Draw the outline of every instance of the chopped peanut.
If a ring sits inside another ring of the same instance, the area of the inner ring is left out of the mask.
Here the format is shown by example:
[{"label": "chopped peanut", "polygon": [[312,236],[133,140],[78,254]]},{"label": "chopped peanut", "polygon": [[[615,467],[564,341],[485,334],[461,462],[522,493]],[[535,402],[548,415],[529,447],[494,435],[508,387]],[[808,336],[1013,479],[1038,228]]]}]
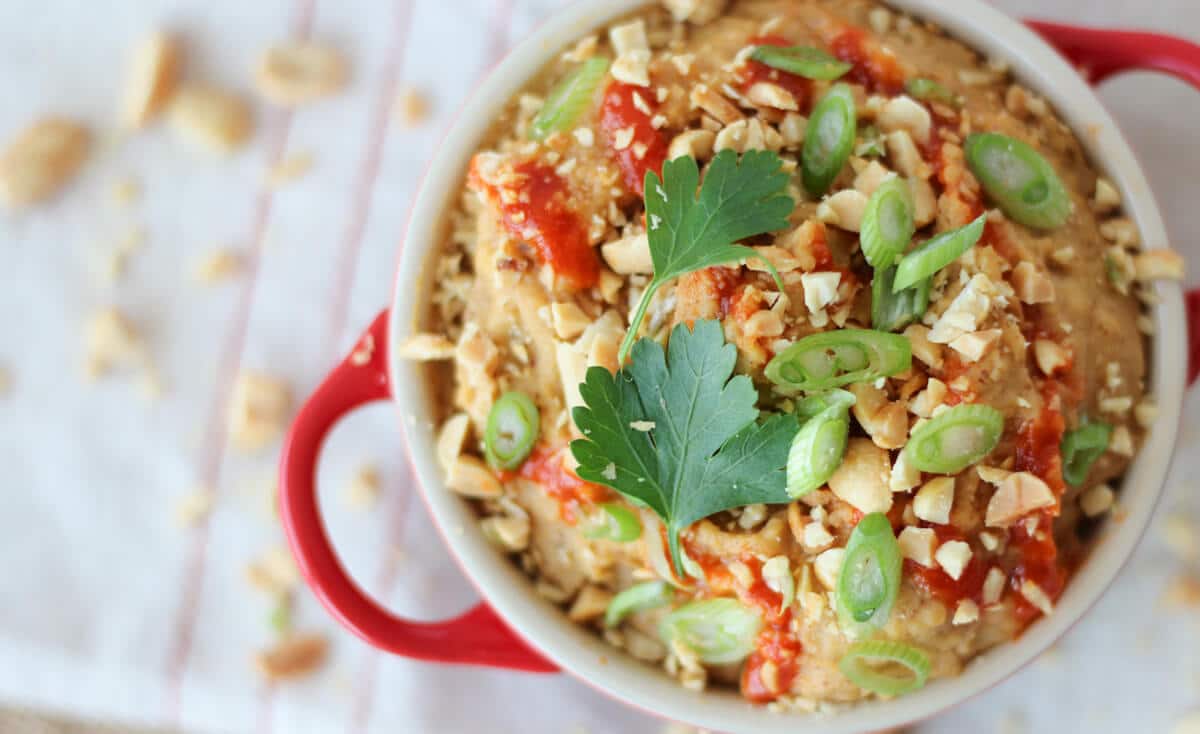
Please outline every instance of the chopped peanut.
[{"label": "chopped peanut", "polygon": [[856,232],[860,231],[863,218],[868,201],[868,197],[861,192],[854,189],[845,189],[825,198],[817,208],[817,218],[824,222],[848,231]]},{"label": "chopped peanut", "polygon": [[1048,485],[1038,477],[1028,472],[1014,472],[1001,481],[987,506],[985,524],[991,527],[1008,527],[1025,515],[1035,510],[1054,505],[1056,500]]},{"label": "chopped peanut", "polygon": [[1109,511],[1114,504],[1115,494],[1109,485],[1101,484],[1089,489],[1080,496],[1080,507],[1087,517],[1097,517]]},{"label": "chopped peanut", "polygon": [[888,452],[878,447],[869,439],[851,438],[848,444],[843,462],[831,477],[828,484],[834,494],[863,513],[886,512],[891,508],[892,500],[890,485],[891,464]]},{"label": "chopped peanut", "polygon": [[886,133],[892,133],[898,131],[906,131],[914,141],[924,144],[928,142],[932,127],[932,119],[928,110],[922,105],[909,97],[903,95],[894,98],[885,103],[880,111],[876,121],[879,127]]},{"label": "chopped peanut", "polygon": [[724,97],[703,84],[697,84],[691,89],[690,100],[692,105],[706,112],[724,125],[729,125],[744,118],[741,111]]},{"label": "chopped peanut", "polygon": [[1043,374],[1051,376],[1057,372],[1066,368],[1070,365],[1070,355],[1069,351],[1053,341],[1045,339],[1037,339],[1034,343],[1035,360]]},{"label": "chopped peanut", "polygon": [[1017,296],[1025,304],[1036,304],[1052,302],[1055,300],[1055,292],[1053,282],[1045,273],[1041,272],[1031,263],[1025,261],[1018,264],[1014,269],[1011,276],[1012,284]]},{"label": "chopped peanut", "polygon": [[934,557],[938,564],[952,579],[957,580],[961,577],[972,556],[972,550],[966,542],[957,540],[951,540],[941,545],[935,553]]},{"label": "chopped peanut", "polygon": [[242,260],[238,253],[230,249],[222,248],[207,254],[198,264],[195,273],[197,281],[206,285],[212,285],[237,275],[242,266]]},{"label": "chopped peanut", "polygon": [[328,655],[329,642],[324,636],[313,634],[286,638],[271,648],[258,652],[254,658],[255,667],[264,678],[274,681],[296,678],[311,674],[323,666]]},{"label": "chopped peanut", "polygon": [[348,74],[346,61],[341,52],[331,46],[310,41],[290,41],[274,45],[266,49],[259,58],[255,70],[256,89],[267,99],[277,105],[293,107],[335,94],[345,86]]},{"label": "chopped peanut", "polygon": [[244,372],[237,377],[230,401],[230,439],[236,448],[248,452],[260,450],[276,439],[283,431],[291,408],[292,398],[289,386],[280,380],[261,373]]},{"label": "chopped peanut", "polygon": [[456,345],[443,336],[429,333],[417,333],[407,339],[399,345],[397,353],[400,357],[417,361],[440,361],[454,358],[456,351]]},{"label": "chopped peanut", "polygon": [[690,156],[701,162],[707,160],[712,156],[716,134],[711,131],[700,129],[685,130],[673,138],[668,149],[668,159],[672,160],[682,156]]},{"label": "chopped peanut", "polygon": [[374,505],[378,500],[381,490],[381,484],[378,469],[370,464],[359,468],[355,473],[346,487],[343,496],[350,507],[358,509],[365,509]]},{"label": "chopped peanut", "polygon": [[905,526],[897,537],[902,556],[928,568],[933,568],[935,564],[934,555],[937,545],[937,539],[935,531],[930,528],[921,528],[913,526]]},{"label": "chopped peanut", "polygon": [[129,367],[141,364],[145,358],[144,349],[140,336],[131,322],[117,308],[107,308],[97,312],[89,319],[86,329],[86,341],[87,353],[85,363],[85,372],[89,378],[98,377],[118,367]]},{"label": "chopped peanut", "polygon": [[837,580],[841,570],[845,556],[845,548],[832,548],[819,554],[813,564],[813,569],[818,581],[828,590],[836,589]]},{"label": "chopped peanut", "polygon": [[470,428],[470,419],[466,413],[457,413],[449,418],[442,424],[437,438],[435,454],[442,469],[448,474],[456,461],[463,451]]},{"label": "chopped peanut", "polygon": [[515,553],[524,551],[529,545],[531,529],[531,524],[528,516],[516,515],[489,516],[480,522],[480,530],[487,539],[506,552]]},{"label": "chopped peanut", "polygon": [[616,273],[624,275],[641,273],[648,274],[653,274],[653,263],[650,253],[648,237],[647,233],[634,234],[606,244],[601,247],[601,252],[605,261]]},{"label": "chopped peanut", "polygon": [[249,139],[253,131],[253,120],[250,108],[240,97],[212,86],[194,84],[183,86],[174,96],[168,108],[168,119],[172,126],[184,137],[199,146],[215,153],[228,154],[243,146]]},{"label": "chopped peanut", "polygon": [[123,125],[130,129],[143,127],[161,111],[175,90],[182,62],[182,50],[178,40],[163,32],[155,32],[141,41],[135,50],[128,78],[120,117]]},{"label": "chopped peanut", "polygon": [[1133,258],[1135,279],[1142,282],[1157,280],[1182,280],[1185,274],[1184,260],[1176,251],[1161,249],[1136,254]]},{"label": "chopped peanut", "polygon": [[502,495],[503,489],[500,482],[485,463],[480,458],[464,454],[457,457],[447,473],[446,483],[449,489],[461,495],[473,498],[495,498]]},{"label": "chopped peanut", "polygon": [[89,152],[91,140],[89,131],[77,122],[59,118],[44,118],[33,123],[16,136],[0,153],[0,200],[13,209],[22,208],[48,199],[65,187],[81,167]]},{"label": "chopped peanut", "polygon": [[928,522],[939,524],[948,524],[954,499],[955,481],[953,477],[938,477],[929,481],[918,490],[913,502],[913,510],[917,517]]},{"label": "chopped peanut", "polygon": [[711,21],[721,14],[729,0],[663,0],[663,4],[669,10],[676,21],[682,22],[686,21],[698,25],[702,25]]}]

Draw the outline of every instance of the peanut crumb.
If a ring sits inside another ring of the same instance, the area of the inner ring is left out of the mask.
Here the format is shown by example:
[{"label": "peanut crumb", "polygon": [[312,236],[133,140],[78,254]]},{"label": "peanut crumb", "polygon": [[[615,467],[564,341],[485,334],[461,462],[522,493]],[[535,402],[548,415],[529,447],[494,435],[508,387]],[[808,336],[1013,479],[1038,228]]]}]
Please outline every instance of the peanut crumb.
[{"label": "peanut crumb", "polygon": [[23,208],[50,198],[66,186],[75,176],[89,154],[91,147],[91,133],[79,123],[61,118],[47,117],[34,122],[19,133],[0,153],[0,201],[13,209]]},{"label": "peanut crumb", "polygon": [[213,251],[204,256],[199,262],[194,273],[196,281],[204,285],[213,285],[237,275],[242,270],[242,257],[232,249],[222,248]]},{"label": "peanut crumb", "polygon": [[0,365],[0,397],[6,396],[10,393],[12,386],[12,378],[8,369]]},{"label": "peanut crumb", "polygon": [[282,547],[273,547],[246,566],[245,573],[246,580],[254,589],[276,597],[283,597],[296,588],[299,583],[299,572],[291,555],[287,549]]},{"label": "peanut crumb", "polygon": [[264,448],[282,433],[291,408],[292,398],[290,388],[282,381],[262,373],[244,372],[238,377],[232,393],[230,408],[230,438],[235,448],[245,452],[253,452]]},{"label": "peanut crumb", "polygon": [[293,107],[309,103],[339,92],[346,84],[348,76],[348,68],[344,55],[337,49],[328,45],[311,41],[287,41],[268,47],[260,56],[255,71],[255,83],[257,91],[269,101],[280,106]]},{"label": "peanut crumb", "polygon": [[133,324],[116,308],[106,308],[98,311],[91,316],[86,327],[85,341],[86,345],[85,372],[88,379],[96,379],[119,367],[128,367],[141,365],[145,362],[144,350],[141,338]]},{"label": "peanut crumb", "polygon": [[249,139],[253,131],[253,116],[249,105],[239,96],[213,86],[200,84],[185,85],[174,95],[168,110],[168,120],[179,135],[197,146],[210,152],[227,155],[242,147]]},{"label": "peanut crumb", "polygon": [[372,465],[364,465],[357,470],[346,487],[344,493],[344,499],[351,508],[361,510],[368,509],[377,503],[381,490],[381,484],[378,469]]},{"label": "peanut crumb", "polygon": [[209,487],[200,487],[180,498],[175,509],[176,521],[180,526],[190,528],[199,525],[210,513],[215,503],[215,494]]},{"label": "peanut crumb", "polygon": [[140,197],[142,192],[139,181],[135,178],[131,176],[124,176],[113,181],[110,187],[110,195],[113,202],[121,206],[129,206],[136,202]]},{"label": "peanut crumb", "polygon": [[274,164],[267,173],[266,184],[272,188],[278,188],[285,184],[299,180],[309,173],[314,163],[313,155],[306,151],[289,154]]},{"label": "peanut crumb", "polygon": [[266,680],[277,681],[301,677],[314,673],[324,665],[328,656],[329,642],[325,636],[317,634],[306,634],[287,637],[276,644],[255,654],[253,662],[256,669]]},{"label": "peanut crumb", "polygon": [[1177,576],[1169,581],[1161,597],[1160,602],[1164,608],[1173,609],[1194,608],[1200,606],[1200,579],[1193,575],[1184,573]]},{"label": "peanut crumb", "polygon": [[403,90],[397,98],[395,106],[395,115],[402,127],[409,128],[417,126],[424,122],[430,116],[430,103],[427,95],[420,90],[411,87]]},{"label": "peanut crumb", "polygon": [[351,354],[349,358],[350,363],[355,366],[364,366],[370,362],[374,355],[375,349],[375,339],[373,334],[367,333]]},{"label": "peanut crumb", "polygon": [[160,112],[175,91],[182,62],[182,48],[177,39],[163,32],[154,32],[142,40],[135,49],[128,74],[120,116],[121,124],[127,129],[134,129],[143,127]]}]

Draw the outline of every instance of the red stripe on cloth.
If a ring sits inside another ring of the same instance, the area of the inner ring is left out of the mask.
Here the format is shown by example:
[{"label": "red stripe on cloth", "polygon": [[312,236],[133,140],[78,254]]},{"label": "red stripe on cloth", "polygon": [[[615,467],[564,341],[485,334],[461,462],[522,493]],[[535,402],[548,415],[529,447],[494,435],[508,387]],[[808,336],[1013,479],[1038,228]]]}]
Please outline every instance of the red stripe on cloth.
[{"label": "red stripe on cloth", "polygon": [[[411,494],[416,491],[416,477],[409,469],[410,482],[393,515],[387,533],[388,556],[380,570],[375,586],[380,590],[381,598],[385,599],[391,594],[399,574],[399,560],[397,553],[401,550],[405,526],[404,522],[411,504]],[[348,734],[359,734],[365,731],[372,711],[377,683],[379,663],[382,655],[379,651],[369,650],[355,686],[355,697],[351,705],[351,718],[347,728]],[[484,66],[479,75],[480,80],[494,67],[508,49],[507,38],[513,16],[513,0],[497,0]]]},{"label": "red stripe on cloth", "polygon": [[403,53],[411,25],[414,0],[400,0],[395,7],[394,35],[386,57],[386,63],[377,93],[369,126],[365,155],[353,190],[351,214],[340,245],[340,258],[335,273],[336,283],[325,342],[325,354],[333,355],[339,347],[338,342],[345,330],[350,295],[372,203],[372,197],[379,174],[383,150],[391,124],[393,107],[399,91],[398,82],[402,72],[404,57]]},{"label": "red stripe on cloth", "polygon": [[[245,281],[220,360],[217,397],[213,400],[201,452],[199,480],[219,497],[220,491],[218,480],[227,445],[226,408],[244,352],[267,226],[273,203],[272,189],[261,185],[255,195],[250,231],[251,253],[246,262]],[[172,643],[169,650],[165,673],[167,681],[166,719],[171,728],[180,724],[183,679],[191,654],[211,531],[211,521],[205,517],[194,530],[182,580],[181,601],[172,620]],[[268,119],[266,138],[268,168],[280,163],[286,150],[292,122],[292,112],[275,110]],[[292,32],[302,38],[309,34],[317,0],[298,0],[292,25]]]}]

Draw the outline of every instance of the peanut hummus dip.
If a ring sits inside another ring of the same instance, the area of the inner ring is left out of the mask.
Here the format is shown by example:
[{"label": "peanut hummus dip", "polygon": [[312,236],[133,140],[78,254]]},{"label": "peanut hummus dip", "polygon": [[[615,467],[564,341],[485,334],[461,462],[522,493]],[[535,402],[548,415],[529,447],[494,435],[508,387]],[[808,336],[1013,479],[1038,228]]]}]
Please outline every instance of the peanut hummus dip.
[{"label": "peanut hummus dip", "polygon": [[[1094,172],[1076,138],[1044,100],[1011,79],[1003,63],[985,59],[926,23],[863,0],[665,0],[579,41],[552,61],[506,109],[474,157],[436,262],[427,330],[401,346],[404,356],[428,361],[446,400],[438,447],[449,488],[476,502],[483,532],[535,580],[537,591],[631,656],[662,668],[690,689],[732,685],[751,701],[803,708],[904,693],[932,678],[956,675],[978,653],[1012,639],[1053,607],[1083,557],[1091,529],[1116,507],[1115,489],[1156,413],[1145,392],[1148,280],[1182,275],[1178,258],[1163,250],[1144,253],[1115,186]],[[621,360],[627,330],[644,340]]]}]

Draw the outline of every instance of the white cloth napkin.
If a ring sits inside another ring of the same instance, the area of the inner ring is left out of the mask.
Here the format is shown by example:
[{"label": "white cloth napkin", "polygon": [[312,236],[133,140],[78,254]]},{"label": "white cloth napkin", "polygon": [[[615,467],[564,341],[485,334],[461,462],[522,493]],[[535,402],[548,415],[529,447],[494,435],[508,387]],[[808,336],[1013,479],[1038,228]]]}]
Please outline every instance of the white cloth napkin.
[{"label": "white cloth napkin", "polygon": [[[333,641],[331,663],[311,679],[270,688],[249,667],[250,653],[270,641],[269,601],[249,589],[242,575],[245,564],[283,541],[258,487],[275,473],[275,451],[247,457],[227,448],[224,414],[232,379],[242,369],[260,370],[285,378],[302,398],[389,298],[395,250],[420,171],[460,103],[501,51],[559,4],[560,0],[217,0],[113,0],[99,5],[57,0],[10,0],[0,5],[0,138],[41,114],[55,112],[86,120],[98,131],[111,129],[128,49],[150,27],[173,27],[189,40],[188,74],[249,92],[249,67],[265,43],[305,31],[343,46],[353,59],[354,78],[345,95],[289,116],[260,109],[255,144],[230,160],[216,160],[182,146],[161,126],[119,143],[103,133],[99,152],[67,195],[45,209],[0,220],[0,364],[12,373],[13,389],[0,408],[0,703],[64,710],[77,716],[184,728],[196,732],[656,732],[662,725],[566,677],[434,666],[379,654],[337,628],[306,591],[300,595],[295,626],[328,633]],[[1063,644],[1058,664],[1038,665],[987,695],[928,725],[930,731],[960,731],[971,724],[1021,718],[1035,731],[1158,731],[1194,701],[1196,626],[1154,611],[1155,599],[1174,565],[1158,540],[1150,541],[1101,606]],[[389,405],[362,410],[336,429],[319,474],[331,529],[347,564],[362,582],[397,611],[419,618],[443,617],[472,604],[474,595],[452,564],[414,493]],[[1159,77],[1118,80],[1104,91],[1148,169],[1178,247],[1200,262],[1194,176],[1200,168],[1200,95]],[[135,318],[168,391],[158,402],[145,402],[131,376],[84,384],[82,330],[90,312],[114,303]],[[1151,26],[1197,36],[1200,8],[1189,0],[1170,0],[1135,9],[1117,0],[1003,1],[1006,9],[1098,24]],[[147,242],[120,283],[107,286],[95,273],[98,256],[134,225],[145,226]],[[248,260],[247,271],[227,284],[203,289],[189,278],[198,259],[220,245],[236,247]],[[371,513],[348,508],[339,491],[363,462],[381,466],[383,498]],[[263,171],[282,154],[307,152],[316,160],[313,173],[274,192],[263,187]],[[216,491],[217,504],[207,523],[185,530],[172,519],[179,500],[204,484]],[[407,86],[425,90],[433,99],[433,116],[419,127],[404,129],[393,116],[394,99]],[[1195,452],[1184,451],[1175,466],[1170,505],[1197,506],[1187,489],[1200,469]],[[110,202],[112,181],[128,175],[141,181],[144,196],[127,210]],[[1183,442],[1195,448],[1200,401],[1191,396]]]}]

